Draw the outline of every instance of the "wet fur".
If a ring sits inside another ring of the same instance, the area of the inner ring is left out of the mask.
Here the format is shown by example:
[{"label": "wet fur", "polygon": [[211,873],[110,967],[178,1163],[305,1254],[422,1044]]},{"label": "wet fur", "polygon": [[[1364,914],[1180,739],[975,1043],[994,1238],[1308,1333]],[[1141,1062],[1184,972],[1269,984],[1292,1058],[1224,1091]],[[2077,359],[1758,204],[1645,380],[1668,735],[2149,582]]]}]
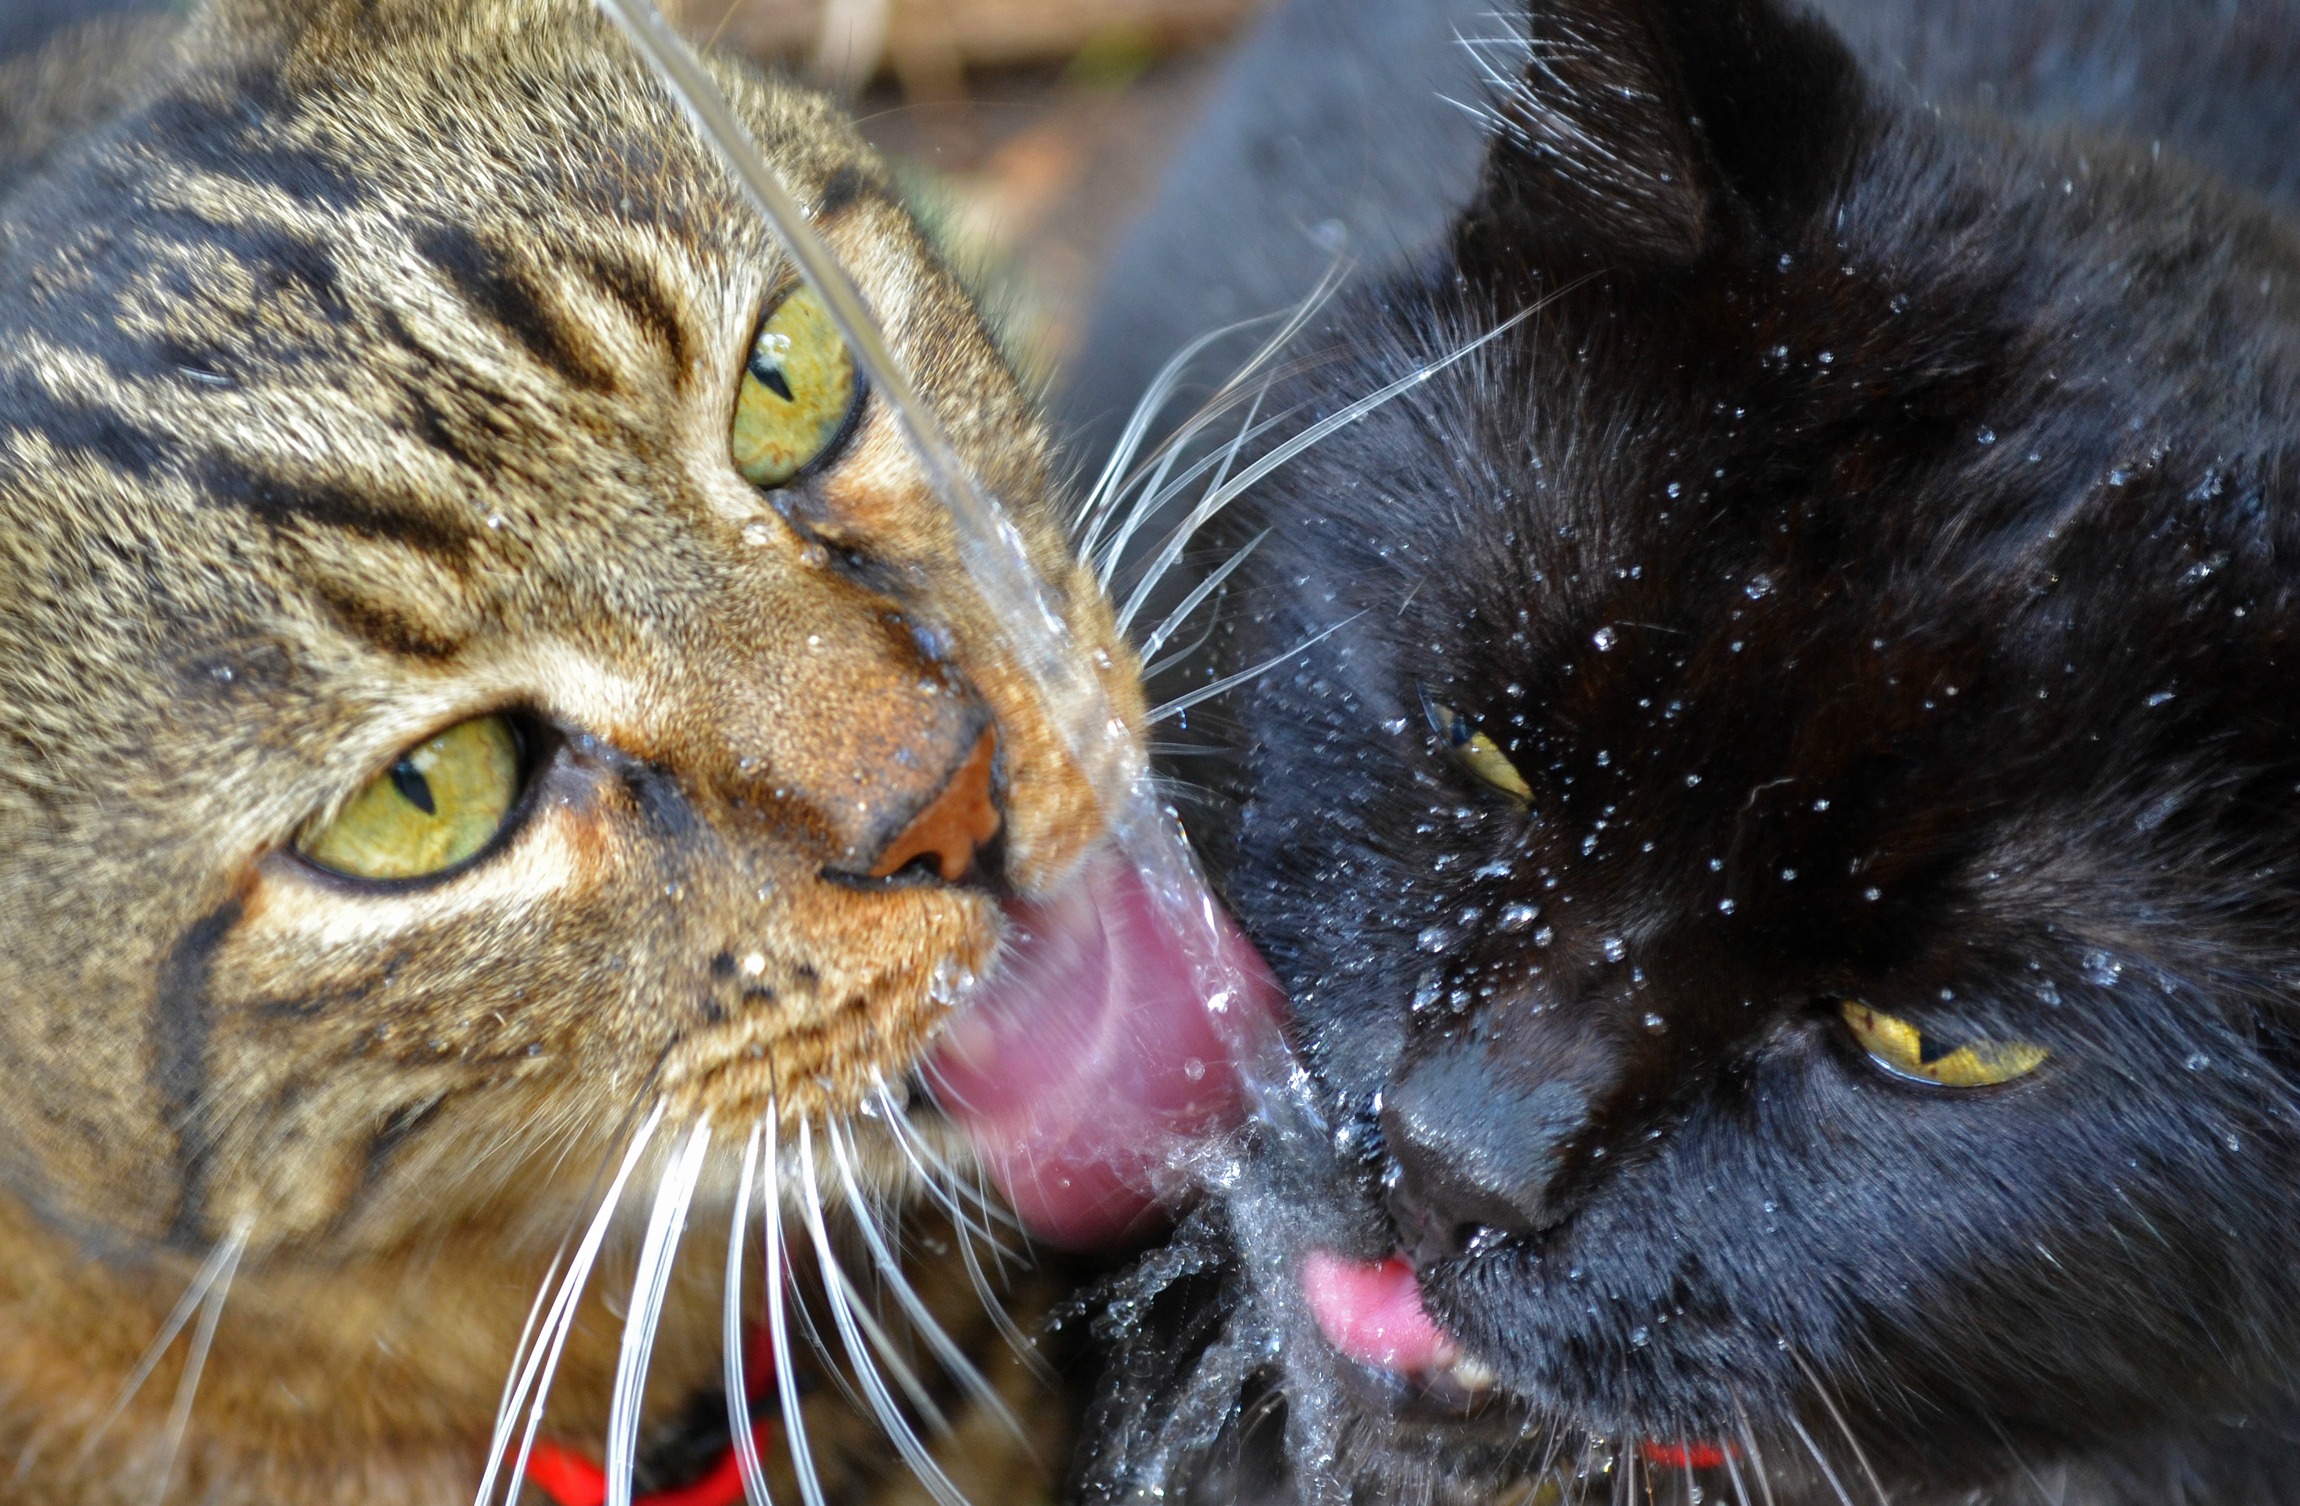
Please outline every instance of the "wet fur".
[{"label": "wet fur", "polygon": [[[835,464],[773,497],[749,488],[726,457],[734,388],[766,297],[793,276],[771,236],[622,42],[581,0],[218,1],[184,18],[107,22],[16,62],[0,239],[0,1022],[0,1328],[0,1456],[11,1501],[144,1501],[160,1484],[179,1349],[106,1429],[113,1394],[209,1252],[247,1239],[176,1476],[180,1497],[217,1503],[468,1499],[533,1289],[647,1103],[744,1131],[775,1103],[787,1119],[851,1111],[881,1078],[898,1084],[943,1017],[948,979],[985,967],[999,942],[995,886],[859,876],[987,725],[999,731],[1002,884],[1029,893],[1061,879],[1101,831],[1092,800],[954,561],[949,525],[876,402]],[[887,170],[824,99],[723,64],[722,83],[861,287],[968,463],[1007,502],[1123,716],[1139,714],[1128,657],[1051,521],[1046,434],[964,294],[894,198]],[[297,827],[444,724],[509,707],[544,730],[524,813],[495,855],[442,882],[376,890],[334,881],[284,851]],[[704,1238],[664,1322],[653,1408],[673,1411],[718,1373],[717,1272]],[[596,1441],[620,1324],[595,1311],[577,1326],[550,1427]],[[620,1239],[601,1282],[629,1279]]]},{"label": "wet fur", "polygon": [[[1116,1353],[1085,1489],[1093,1499],[1540,1500],[1545,1469],[1586,1470],[1595,1499],[1710,1499],[2271,1503],[2294,1498],[2300,1177],[2300,595],[2300,236],[2290,218],[2298,15],[2281,5],[1845,6],[1870,62],[1813,17],[1767,0],[1536,0],[1531,53],[1495,46],[1494,144],[1446,246],[1340,304],[1301,341],[1263,408],[1306,425],[1426,365],[1433,374],[1257,485],[1211,527],[1210,562],[1258,539],[1192,677],[1277,665],[1199,712],[1173,763],[1230,901],[1289,989],[1307,1080],[1247,1136],[1214,1201],[1118,1295],[1103,1328]],[[1429,1310],[1499,1375],[1499,1395],[1468,1417],[1335,1361],[1302,1309],[1298,1259],[1307,1247],[1416,1254]],[[1937,1025],[2051,1046],[2033,1080],[1963,1097],[1897,1086],[1867,1066],[1833,1017],[1848,996]],[[1535,790],[1524,811],[1444,756],[1423,697],[1462,708],[1503,744]],[[1695,1439],[1742,1449],[1741,1481],[1642,1462],[1637,1445]],[[1406,1167],[1390,1144],[1404,1102],[1441,1105],[1451,1141]],[[1538,927],[1499,924],[1507,905],[1539,905]]]}]

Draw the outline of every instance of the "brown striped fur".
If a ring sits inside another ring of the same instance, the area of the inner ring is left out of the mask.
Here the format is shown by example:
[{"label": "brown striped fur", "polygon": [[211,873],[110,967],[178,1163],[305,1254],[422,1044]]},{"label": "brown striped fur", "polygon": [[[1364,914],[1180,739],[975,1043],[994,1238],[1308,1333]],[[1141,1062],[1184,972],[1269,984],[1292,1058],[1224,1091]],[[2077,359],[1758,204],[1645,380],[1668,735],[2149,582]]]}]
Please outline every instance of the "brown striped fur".
[{"label": "brown striped fur", "polygon": [[[49,1506],[148,1499],[179,1361],[171,1357],[100,1440],[92,1429],[202,1258],[239,1222],[254,1231],[195,1410],[173,1497],[219,1504],[468,1500],[520,1321],[602,1158],[654,1094],[740,1127],[777,1094],[787,1114],[845,1110],[878,1072],[899,1079],[937,1026],[936,972],[984,967],[998,942],[996,901],[980,887],[844,879],[990,723],[997,727],[1006,879],[1024,893],[1057,884],[1101,830],[1092,800],[956,572],[948,527],[877,401],[837,463],[782,497],[751,489],[726,457],[733,390],[765,299],[793,276],[786,258],[615,35],[579,0],[227,0],[18,71],[0,214],[0,1025],[0,1474],[8,1500]],[[1140,719],[1131,660],[1053,523],[1044,432],[971,306],[892,195],[887,171],[825,100],[722,64],[720,78],[862,288],[970,464],[1010,505],[1125,716]],[[429,887],[358,893],[288,855],[290,835],[423,735],[501,707],[559,729],[516,835],[492,859]],[[672,1407],[716,1367],[716,1273],[702,1250],[667,1320],[653,1396]],[[551,1426],[597,1438],[618,1326],[595,1310],[571,1348]]]}]

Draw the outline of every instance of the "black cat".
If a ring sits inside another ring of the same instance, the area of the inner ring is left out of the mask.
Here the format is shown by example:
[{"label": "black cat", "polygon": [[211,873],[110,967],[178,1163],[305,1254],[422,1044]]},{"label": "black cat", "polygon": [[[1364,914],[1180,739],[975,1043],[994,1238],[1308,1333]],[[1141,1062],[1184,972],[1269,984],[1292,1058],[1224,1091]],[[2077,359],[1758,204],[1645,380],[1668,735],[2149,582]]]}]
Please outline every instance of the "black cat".
[{"label": "black cat", "polygon": [[1276,666],[1193,712],[1194,825],[1230,901],[1291,992],[1302,1082],[1279,1090],[1192,1223],[1117,1290],[1101,1327],[1115,1350],[1086,1494],[1105,1499],[2279,1502],[2300,1500],[2300,234],[2300,9],[2243,2],[1841,6],[1844,31],[1770,0],[1534,0],[1509,66],[1479,184],[1441,249],[1331,305],[1257,412],[1287,416],[1236,458],[1426,372],[1256,483],[1208,528],[1212,561],[1260,541],[1223,589],[1199,678]]}]

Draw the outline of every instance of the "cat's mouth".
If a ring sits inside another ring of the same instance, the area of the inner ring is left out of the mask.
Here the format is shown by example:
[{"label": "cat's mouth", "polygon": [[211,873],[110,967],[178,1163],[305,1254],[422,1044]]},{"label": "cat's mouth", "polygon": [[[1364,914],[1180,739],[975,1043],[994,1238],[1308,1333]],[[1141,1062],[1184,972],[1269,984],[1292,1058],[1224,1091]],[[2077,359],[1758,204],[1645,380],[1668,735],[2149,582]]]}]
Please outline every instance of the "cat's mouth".
[{"label": "cat's mouth", "polygon": [[[975,1005],[953,1023],[927,1072],[945,1110],[968,1130],[980,1158],[1033,1235],[1081,1248],[1121,1240],[1149,1225],[1189,1143],[1227,1126],[1239,1112],[1240,1091],[1228,1036],[1199,998],[1189,954],[1131,868],[1112,856],[1096,861],[1057,899],[1007,905],[1008,934],[996,970]],[[1225,925],[1222,941],[1226,959],[1249,984],[1228,1008],[1276,1015],[1279,989],[1245,941]]]}]

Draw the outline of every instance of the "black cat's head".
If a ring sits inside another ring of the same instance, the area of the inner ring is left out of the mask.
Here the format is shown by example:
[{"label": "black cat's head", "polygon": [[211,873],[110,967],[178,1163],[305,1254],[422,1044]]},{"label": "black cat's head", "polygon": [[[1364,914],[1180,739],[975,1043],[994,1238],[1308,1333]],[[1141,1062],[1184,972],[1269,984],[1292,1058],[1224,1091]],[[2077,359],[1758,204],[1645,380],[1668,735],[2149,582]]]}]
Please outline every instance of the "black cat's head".
[{"label": "black cat's head", "polygon": [[1217,526],[1229,543],[1261,542],[1228,586],[1217,673],[1275,660],[1194,729],[1231,749],[1204,827],[1232,903],[1290,991],[1315,1124],[1269,1128],[1222,1211],[1287,1397],[1300,1466],[1388,1474],[1376,1500],[1446,1494],[1446,1480],[1573,1469],[1800,1495],[1960,1489],[2070,1467],[2157,1499],[2258,1465],[2249,1438],[2287,1422],[2300,1309],[2300,238],[2263,208],[2154,153],[1939,115],[1865,76],[1825,27],[1762,0],[1539,0],[1483,176],[1445,260],[1338,310],[1273,404],[1315,419],[1400,388],[1254,486]]}]

